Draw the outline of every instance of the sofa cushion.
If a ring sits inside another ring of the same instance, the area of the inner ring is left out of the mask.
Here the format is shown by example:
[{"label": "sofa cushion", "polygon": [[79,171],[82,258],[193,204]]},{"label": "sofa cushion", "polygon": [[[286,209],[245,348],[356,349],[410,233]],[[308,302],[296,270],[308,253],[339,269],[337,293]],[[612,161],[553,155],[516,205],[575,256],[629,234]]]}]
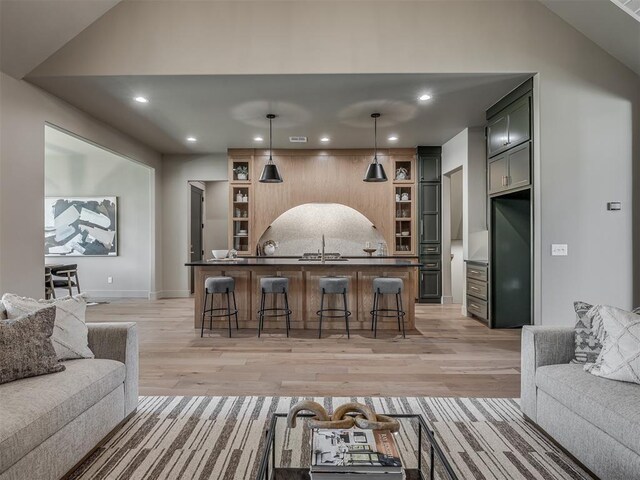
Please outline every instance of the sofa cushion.
[{"label": "sofa cushion", "polygon": [[125,365],[114,360],[94,359],[83,359],[64,362],[66,370],[55,375],[28,378],[6,384],[0,385],[0,472],[4,471],[45,440],[85,411],[123,383],[125,379]]},{"label": "sofa cushion", "polygon": [[576,364],[559,364],[539,367],[536,373],[536,386],[571,410],[633,451],[640,455],[640,386],[636,384],[616,381],[600,378],[585,372],[582,365]]}]

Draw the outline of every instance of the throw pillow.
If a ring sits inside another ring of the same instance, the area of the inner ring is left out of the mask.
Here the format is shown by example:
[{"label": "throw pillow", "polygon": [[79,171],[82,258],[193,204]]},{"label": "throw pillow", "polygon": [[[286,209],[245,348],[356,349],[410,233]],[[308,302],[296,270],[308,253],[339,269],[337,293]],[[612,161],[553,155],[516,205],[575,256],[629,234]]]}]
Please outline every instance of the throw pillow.
[{"label": "throw pillow", "polygon": [[88,345],[88,328],[85,323],[86,301],[84,295],[48,300],[37,300],[6,293],[2,298],[9,319],[13,319],[49,306],[56,306],[55,326],[52,338],[52,342],[59,360],[65,360],[83,358],[95,358]]},{"label": "throw pillow", "polygon": [[571,363],[594,363],[602,348],[602,344],[598,339],[593,329],[594,320],[596,321],[596,330],[600,320],[596,315],[597,311],[593,309],[593,305],[583,302],[577,301],[573,303],[576,314],[575,334],[575,355]]},{"label": "throw pillow", "polygon": [[585,370],[600,377],[627,382],[640,383],[640,315],[609,306],[597,306],[598,313],[602,320],[602,328],[606,332],[602,350],[595,363],[585,365]]},{"label": "throw pillow", "polygon": [[66,367],[58,362],[57,357],[50,338],[53,332],[56,313],[54,307],[49,307],[13,320],[7,320],[0,322],[0,384],[24,378],[63,371]]},{"label": "throw pillow", "polygon": [[[575,355],[571,363],[577,364],[594,363],[601,351],[606,333],[602,328],[602,320],[599,313],[599,309],[585,302],[576,301],[574,304],[574,309],[576,313],[575,338]],[[640,308],[635,308],[632,313],[640,313]]]}]

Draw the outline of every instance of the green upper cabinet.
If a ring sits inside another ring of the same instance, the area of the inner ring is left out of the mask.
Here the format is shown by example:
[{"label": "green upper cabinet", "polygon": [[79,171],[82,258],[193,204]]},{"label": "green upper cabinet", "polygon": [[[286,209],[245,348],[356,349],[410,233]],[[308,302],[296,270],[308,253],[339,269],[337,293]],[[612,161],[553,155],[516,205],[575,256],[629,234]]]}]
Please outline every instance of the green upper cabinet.
[{"label": "green upper cabinet", "polygon": [[491,195],[527,186],[531,184],[531,158],[530,141],[489,159],[488,164],[488,194]]},{"label": "green upper cabinet", "polygon": [[491,157],[501,152],[506,149],[508,138],[508,115],[505,113],[501,113],[492,119],[487,126],[487,137],[488,157]]},{"label": "green upper cabinet", "polygon": [[487,156],[490,158],[531,139],[531,94],[529,93],[515,101],[499,113],[490,119],[487,128]]},{"label": "green upper cabinet", "polygon": [[420,163],[419,168],[419,182],[441,182],[441,168],[440,166],[441,154],[439,153],[419,152],[418,158]]}]

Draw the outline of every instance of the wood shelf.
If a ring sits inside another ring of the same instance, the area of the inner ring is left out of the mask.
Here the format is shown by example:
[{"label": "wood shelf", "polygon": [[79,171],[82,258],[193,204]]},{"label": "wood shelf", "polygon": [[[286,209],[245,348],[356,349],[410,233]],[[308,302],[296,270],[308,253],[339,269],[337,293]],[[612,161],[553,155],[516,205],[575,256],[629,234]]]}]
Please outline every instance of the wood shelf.
[{"label": "wood shelf", "polygon": [[[393,213],[394,228],[392,232],[393,238],[392,242],[393,244],[390,249],[394,255],[411,255],[415,253],[416,249],[415,233],[416,225],[416,218],[415,213],[417,197],[416,196],[417,192],[415,180],[417,172],[415,155],[398,154],[391,156],[393,168],[394,178],[392,182],[392,190],[394,197],[394,202],[395,210]],[[395,178],[399,169],[403,169],[408,178],[400,180]],[[401,195],[406,193],[410,198],[407,200],[396,200],[396,195]],[[402,231],[408,231],[410,235],[402,235]]]}]

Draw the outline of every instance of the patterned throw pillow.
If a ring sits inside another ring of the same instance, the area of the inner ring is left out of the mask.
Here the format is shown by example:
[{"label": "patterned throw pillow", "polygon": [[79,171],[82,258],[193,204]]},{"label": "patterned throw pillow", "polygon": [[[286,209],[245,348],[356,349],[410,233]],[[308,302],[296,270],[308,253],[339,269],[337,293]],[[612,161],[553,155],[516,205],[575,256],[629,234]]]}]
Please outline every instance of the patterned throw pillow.
[{"label": "patterned throw pillow", "polygon": [[23,378],[58,372],[65,370],[65,366],[59,363],[51,341],[56,314],[55,307],[49,307],[16,319],[0,321],[0,384],[6,383]]},{"label": "patterned throw pillow", "polygon": [[597,310],[593,310],[593,305],[583,302],[575,301],[574,306],[576,314],[575,337],[575,356],[571,363],[577,363],[582,364],[595,362],[602,348],[602,344],[594,331],[594,319],[596,324],[595,329],[596,331],[601,319],[597,315]]},{"label": "patterned throw pillow", "polygon": [[[575,356],[571,363],[577,364],[594,363],[598,357],[603,347],[603,343],[606,336],[606,332],[602,326],[602,320],[599,309],[588,303],[576,301],[574,307],[576,314],[575,337]],[[633,310],[633,313],[640,313],[640,307]]]},{"label": "patterned throw pillow", "polygon": [[88,328],[85,323],[86,301],[84,295],[48,300],[38,300],[22,297],[12,294],[6,294],[1,298],[10,320],[36,311],[49,306],[56,306],[55,326],[52,338],[52,342],[59,360],[63,360],[83,358],[95,358],[88,345]]},{"label": "patterned throw pillow", "polygon": [[585,364],[584,369],[594,375],[609,379],[640,384],[640,315],[613,307],[600,305],[596,307],[598,314],[602,321],[602,328],[606,332],[601,353],[594,364]]}]

